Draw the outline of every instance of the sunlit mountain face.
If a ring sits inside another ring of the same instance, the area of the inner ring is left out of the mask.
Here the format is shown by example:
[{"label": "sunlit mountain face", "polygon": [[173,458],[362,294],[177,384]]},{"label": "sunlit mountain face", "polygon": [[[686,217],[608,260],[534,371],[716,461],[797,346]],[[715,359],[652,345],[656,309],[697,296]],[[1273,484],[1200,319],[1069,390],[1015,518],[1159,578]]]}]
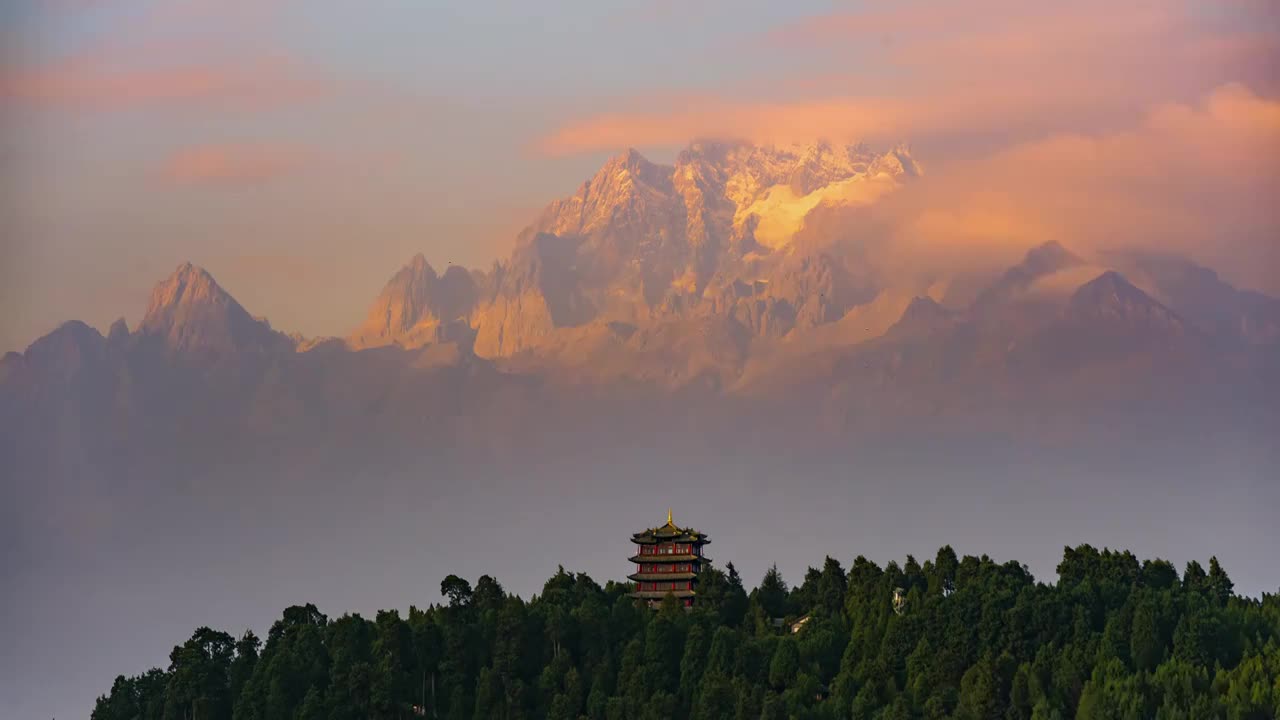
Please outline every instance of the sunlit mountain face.
[{"label": "sunlit mountain face", "polygon": [[[1117,246],[1097,251],[1048,241],[1007,262],[921,270],[902,262],[892,242],[872,232],[876,205],[912,192],[927,172],[905,147],[884,151],[824,144],[785,148],[699,141],[662,166],[631,150],[610,160],[573,194],[549,204],[490,269],[435,268],[420,254],[395,272],[359,327],[346,338],[307,338],[282,332],[244,308],[205,271],[188,262],[156,286],[136,329],[119,320],[105,334],[74,320],[2,361],[5,457],[22,491],[68,512],[106,513],[103,530],[131,516],[111,498],[231,464],[306,463],[324,456],[357,466],[374,461],[408,469],[447,462],[538,463],[650,446],[744,454],[791,450],[839,458],[871,448],[902,445],[923,458],[945,448],[977,448],[1015,443],[1084,455],[1086,446],[1159,458],[1189,440],[1211,458],[1219,441],[1261,448],[1279,406],[1280,300],[1223,282],[1212,270],[1172,254]],[[19,524],[58,516],[17,512]],[[98,524],[67,520],[93,534]]]},{"label": "sunlit mountain face", "polygon": [[168,436],[175,447],[209,450],[287,439],[306,446],[320,432],[351,440],[369,434],[457,448],[521,445],[526,432],[556,426],[597,428],[601,415],[669,428],[677,416],[710,434],[763,422],[768,434],[855,443],[863,430],[907,424],[1034,433],[1042,421],[1087,436],[1097,414],[1155,414],[1162,422],[1195,422],[1174,408],[1268,410],[1280,341],[1280,300],[1231,286],[1209,269],[1175,255],[1125,249],[1081,250],[1053,241],[1031,247],[1011,264],[918,271],[897,261],[892,243],[866,230],[869,208],[895,194],[909,194],[926,171],[904,146],[885,152],[823,144],[785,148],[699,141],[679,154],[674,165],[655,165],[633,150],[611,159],[573,194],[550,204],[516,240],[512,252],[485,271],[449,265],[441,273],[419,254],[393,275],[359,327],[344,339],[289,336],[247,311],[201,268],[186,263],[156,287],[137,329],[116,322],[106,335],[73,321],[4,360],[4,392],[15,452],[60,441],[86,464],[102,465],[92,448],[111,453]]}]

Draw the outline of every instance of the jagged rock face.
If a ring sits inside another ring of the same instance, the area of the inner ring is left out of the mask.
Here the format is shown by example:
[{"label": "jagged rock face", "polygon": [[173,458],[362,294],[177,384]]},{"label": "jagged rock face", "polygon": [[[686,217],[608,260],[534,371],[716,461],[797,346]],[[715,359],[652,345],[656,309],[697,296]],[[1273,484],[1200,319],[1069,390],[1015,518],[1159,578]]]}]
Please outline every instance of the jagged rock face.
[{"label": "jagged rock face", "polygon": [[[585,288],[607,288],[631,302],[646,301],[652,305],[687,261],[687,244],[684,236],[685,210],[673,188],[671,167],[652,164],[633,150],[612,159],[572,197],[552,203],[524,236],[533,240],[550,235],[573,240],[563,270],[573,268],[575,282]],[[518,265],[530,262],[544,262],[541,257],[522,258],[519,246],[511,261],[517,274],[533,271]]]},{"label": "jagged rock face", "polygon": [[403,339],[419,325],[434,325],[438,320],[432,310],[432,298],[438,278],[435,271],[422,255],[418,254],[409,263],[395,274],[371,307],[365,322],[352,336],[352,345],[359,347],[365,347],[390,344]]},{"label": "jagged rock face", "polygon": [[[107,338],[82,323],[69,323],[17,354],[0,359],[0,435],[13,447],[80,447],[87,443],[136,443],[145,456],[193,437],[221,437],[234,448],[287,436],[304,446],[358,432],[371,437],[491,437],[494,422],[514,436],[543,425],[547,413],[563,412],[592,426],[627,403],[658,398],[677,406],[764,413],[784,424],[814,420],[837,430],[938,416],[944,409],[968,424],[972,408],[1051,408],[1151,401],[1200,383],[1211,390],[1218,385],[1249,399],[1276,388],[1276,347],[1213,343],[1183,316],[1113,270],[1093,274],[1047,307],[1029,310],[1017,292],[981,307],[944,307],[929,297],[880,292],[871,299],[849,294],[851,262],[831,254],[787,255],[771,265],[735,265],[733,280],[712,283],[697,305],[637,322],[611,319],[577,278],[578,239],[543,233],[527,239],[510,259],[485,276],[452,269],[423,291],[411,272],[393,283],[412,306],[398,316],[399,328],[423,328],[423,317],[436,317],[420,348],[386,347],[359,352],[336,340],[285,339],[253,319],[203,272],[186,266],[156,289],[145,319],[135,334],[118,322]],[[1092,266],[1059,247],[1038,248],[993,284],[1036,275],[1026,287]],[[212,347],[230,348],[227,366],[185,362]],[[840,333],[874,325],[866,311],[877,305],[890,318],[866,335]],[[1017,320],[995,329],[984,322],[993,308]],[[243,342],[245,328],[264,336],[260,342]],[[469,291],[479,297],[463,315]]]},{"label": "jagged rock face", "polygon": [[610,160],[572,196],[551,203],[520,237],[511,256],[486,275],[452,267],[440,277],[420,255],[396,273],[371,307],[366,322],[351,335],[348,343],[357,348],[394,344],[413,348],[433,341],[439,324],[465,317],[475,331],[475,351],[485,357],[507,357],[538,346],[558,330],[615,321],[635,326],[713,315],[733,319],[754,334],[773,338],[838,320],[850,306],[874,297],[876,288],[855,281],[841,261],[825,255],[789,252],[788,245],[812,209],[824,204],[870,201],[920,172],[905,148],[877,156],[862,146],[836,147],[826,144],[788,150],[735,143],[700,142],[681,152],[673,166],[654,164],[632,149]]},{"label": "jagged rock face", "polygon": [[242,352],[278,349],[291,343],[286,337],[272,330],[266,322],[253,317],[214,281],[207,271],[184,262],[172,275],[153,290],[145,315],[138,328],[138,334],[144,337],[159,338],[169,350],[181,353],[196,353],[226,357]]},{"label": "jagged rock face", "polygon": [[672,168],[651,163],[637,152],[631,150],[608,161],[592,179],[583,184],[575,195],[549,204],[532,228],[533,233],[581,237],[587,241],[587,247],[595,251],[636,252],[646,245],[660,244],[669,239],[673,225],[682,219],[672,184]]},{"label": "jagged rock face", "polygon": [[413,348],[434,341],[442,325],[467,316],[476,302],[478,291],[476,280],[465,268],[451,265],[443,275],[438,275],[422,254],[418,254],[393,276],[370,309],[366,320],[352,335],[349,342],[353,347],[363,348],[397,344]]},{"label": "jagged rock face", "polygon": [[25,353],[25,365],[38,367],[59,377],[68,378],[77,374],[85,365],[92,365],[101,358],[105,348],[105,340],[97,330],[79,321],[69,321],[31,345]]},{"label": "jagged rock face", "polygon": [[1119,329],[1134,334],[1142,332],[1157,332],[1179,335],[1186,331],[1182,318],[1152,298],[1115,271],[1108,271],[1081,287],[1072,296],[1067,312],[1068,319],[1085,324]]},{"label": "jagged rock face", "polygon": [[687,235],[698,246],[727,242],[744,250],[785,247],[794,236],[807,213],[823,202],[855,202],[864,200],[919,174],[921,170],[904,147],[877,157],[861,144],[837,148],[825,143],[794,149],[782,149],[744,144],[694,143],[679,155],[674,171],[675,185],[684,198],[690,223]]},{"label": "jagged rock face", "polygon": [[575,239],[540,233],[519,246],[508,263],[496,266],[491,276],[492,293],[472,312],[471,321],[477,333],[474,351],[485,357],[510,356],[535,344],[558,327],[573,327],[594,317],[594,307],[582,292],[579,271],[575,264]]},{"label": "jagged rock face", "polygon": [[1142,286],[1153,292],[1161,302],[1201,330],[1219,338],[1238,339],[1255,344],[1265,344],[1280,340],[1280,300],[1255,292],[1237,289],[1221,279],[1214,271],[1179,257],[1149,253],[1128,253],[1118,257],[1119,265]]},{"label": "jagged rock face", "polygon": [[1184,261],[1085,258],[1053,242],[1034,249],[994,281],[974,272],[964,293],[950,294],[953,278],[910,277],[876,255],[879,245],[857,237],[862,206],[905,187],[921,170],[905,149],[876,154],[860,146],[781,149],[730,143],[693,143],[667,167],[630,152],[613,159],[571,197],[552,203],[518,239],[512,253],[486,273],[450,266],[441,275],[420,255],[394,274],[348,341],[281,335],[249,314],[202,270],[186,264],[158,286],[136,331],[118,321],[105,337],[83,323],[68,323],[19,354],[0,357],[0,461],[26,452],[25,468],[44,469],[48,458],[60,458],[68,476],[128,453],[147,460],[169,452],[183,467],[227,461],[257,447],[274,458],[282,443],[306,450],[364,444],[377,459],[387,450],[464,447],[505,453],[524,464],[524,437],[578,452],[595,438],[648,437],[657,429],[693,438],[722,427],[734,448],[742,444],[737,428],[828,433],[841,441],[855,431],[916,430],[922,424],[1022,428],[1026,414],[1130,407],[1171,396],[1197,412],[1160,412],[1163,417],[1191,416],[1213,403],[1267,404],[1263,420],[1278,416],[1280,301],[1233,288],[1206,269]]},{"label": "jagged rock face", "polygon": [[736,143],[694,143],[679,155],[674,166],[656,165],[632,150],[612,159],[572,197],[552,203],[522,236],[512,257],[494,270],[490,292],[470,313],[477,334],[476,352],[489,356],[508,356],[537,345],[556,330],[596,321],[643,325],[709,315],[728,316],[761,337],[781,337],[798,327],[809,328],[838,320],[850,306],[874,296],[875,289],[856,285],[840,263],[823,256],[793,256],[788,247],[811,210],[823,204],[869,202],[921,172],[904,148],[877,156],[862,146],[836,147],[824,144],[791,150]]},{"label": "jagged rock face", "polygon": [[[1002,371],[1022,359],[1030,366],[1059,350],[1055,343],[1033,338],[1060,333],[1089,338],[1121,321],[1174,333],[1185,326],[1182,317],[1258,343],[1280,336],[1280,321],[1272,299],[1215,286],[1213,273],[1152,271],[1138,284],[1166,289],[1152,307],[1128,291],[1137,288],[1121,278],[1101,275],[1115,266],[1094,257],[1084,258],[1056,243],[1040,245],[982,289],[975,274],[962,279],[970,285],[953,298],[951,277],[900,277],[875,256],[876,248],[840,227],[861,215],[857,209],[901,188],[922,171],[904,147],[877,154],[862,146],[762,147],[741,143],[693,142],[670,165],[654,164],[632,150],[611,159],[572,196],[551,203],[518,239],[512,254],[486,274],[452,267],[440,276],[419,256],[393,277],[349,343],[356,348],[395,344],[405,348],[453,342],[483,358],[519,359],[520,367],[551,368],[592,364],[593,376],[655,377],[680,382],[713,369],[731,383],[753,357],[780,343],[791,344],[782,355],[847,348],[879,338],[910,343],[918,374],[938,373],[943,366],[975,373]],[[1219,310],[1206,319],[1180,310],[1169,298],[1213,297]],[[635,356],[678,365],[671,372],[638,370]],[[710,336],[733,338],[733,353],[716,352],[706,345]],[[898,357],[889,375],[911,367]],[[951,360],[927,359],[938,352]]]},{"label": "jagged rock face", "polygon": [[793,331],[802,332],[839,320],[851,307],[874,298],[874,293],[860,289],[841,260],[827,254],[784,256],[772,267],[758,274],[726,275],[727,284],[711,286],[703,296],[710,298],[705,308],[712,314],[728,314],[759,337],[783,337]]},{"label": "jagged rock face", "polygon": [[768,281],[767,289],[770,296],[785,299],[796,311],[796,328],[809,329],[839,320],[850,308],[871,300],[875,294],[875,288],[864,286],[860,280],[852,276],[846,264],[838,258],[825,254],[799,256],[781,265]]},{"label": "jagged rock face", "polygon": [[958,320],[958,314],[945,308],[929,297],[915,297],[909,304],[898,321],[888,331],[889,335],[900,337],[928,336],[954,327]]}]

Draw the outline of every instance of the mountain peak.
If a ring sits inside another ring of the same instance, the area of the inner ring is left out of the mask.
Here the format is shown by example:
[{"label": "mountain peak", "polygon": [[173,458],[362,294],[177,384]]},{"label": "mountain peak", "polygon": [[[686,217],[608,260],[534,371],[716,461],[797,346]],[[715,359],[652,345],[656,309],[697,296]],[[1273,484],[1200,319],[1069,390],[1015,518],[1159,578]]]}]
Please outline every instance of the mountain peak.
[{"label": "mountain peak", "polygon": [[202,267],[194,264],[189,261],[183,261],[174,271],[166,282],[206,283],[205,284],[217,285],[210,273]]},{"label": "mountain peak", "polygon": [[475,302],[477,290],[474,279],[464,267],[450,264],[443,274],[438,274],[422,254],[418,253],[391,278],[372,305],[364,323],[352,333],[350,340],[353,347],[372,347],[396,343],[415,346],[431,342],[438,325],[464,316]]},{"label": "mountain peak", "polygon": [[27,366],[44,368],[64,377],[69,376],[91,363],[102,353],[106,341],[97,330],[80,321],[73,321],[64,322],[55,330],[31,344],[23,355]]},{"label": "mountain peak", "polygon": [[523,241],[528,242],[539,233],[583,236],[631,224],[652,224],[656,219],[669,217],[676,202],[672,178],[673,168],[652,163],[633,148],[612,157],[588,180],[582,184],[575,195],[550,203],[533,225],[522,234]]},{"label": "mountain peak", "polygon": [[651,164],[649,160],[642,155],[639,151],[634,148],[628,148],[612,158],[610,164],[621,165],[631,167],[640,167]]},{"label": "mountain peak", "polygon": [[153,289],[148,307],[141,325],[142,329],[151,329],[157,325],[167,323],[167,318],[178,306],[204,304],[227,306],[235,302],[216,282],[206,270],[189,262],[182,262],[169,277]]},{"label": "mountain peak", "polygon": [[162,337],[171,349],[182,351],[195,350],[226,354],[245,349],[265,349],[276,344],[277,335],[265,324],[256,320],[202,268],[184,261],[169,277],[154,288],[144,317],[138,328],[140,334]]},{"label": "mountain peak", "polygon": [[431,296],[438,279],[436,272],[421,253],[417,253],[392,276],[373,304],[365,321],[352,335],[352,345],[359,347],[366,347],[387,344],[399,338],[420,322],[435,320],[430,310]]},{"label": "mountain peak", "polygon": [[122,342],[128,338],[130,333],[127,322],[124,317],[120,317],[111,324],[107,337],[108,341],[112,343],[117,343]]},{"label": "mountain peak", "polygon": [[617,184],[621,178],[629,178],[637,182],[648,184],[662,184],[669,179],[671,168],[655,164],[634,148],[630,148],[613,156],[603,164],[588,184],[598,192],[601,187]]},{"label": "mountain peak", "polygon": [[912,299],[896,323],[890,328],[889,333],[895,335],[925,335],[953,326],[956,321],[956,314],[939,304],[929,296],[917,296]]},{"label": "mountain peak", "polygon": [[1021,265],[1033,275],[1041,275],[1083,263],[1080,258],[1056,241],[1050,240],[1029,250],[1026,254]]},{"label": "mountain peak", "polygon": [[1049,241],[1027,251],[1022,261],[1006,270],[1000,278],[980,293],[974,304],[977,309],[988,309],[1014,300],[1019,297],[1035,282],[1041,278],[1066,269],[1082,265],[1084,261],[1057,242]]},{"label": "mountain peak", "polygon": [[942,317],[949,317],[950,313],[929,296],[916,296],[910,302],[902,314],[902,319],[920,319]]},{"label": "mountain peak", "polygon": [[1079,288],[1076,292],[1073,300],[1088,302],[1096,300],[1130,301],[1145,301],[1151,299],[1145,293],[1131,283],[1120,273],[1114,270],[1107,270]]},{"label": "mountain peak", "polygon": [[1180,317],[1130,282],[1118,272],[1109,270],[1078,288],[1071,298],[1068,309],[1068,316],[1077,320],[1088,320],[1122,324],[1126,326],[1162,330],[1181,333],[1185,325]]},{"label": "mountain peak", "polygon": [[618,183],[619,176],[626,176],[646,185],[669,186],[672,168],[655,164],[632,147],[611,158],[600,170],[590,183],[597,188]]},{"label": "mountain peak", "polygon": [[[923,170],[911,154],[910,147],[904,143],[900,143],[891,149],[875,158],[871,166],[871,174],[884,173],[901,178],[916,178],[923,174]],[[851,154],[854,148],[850,147]]]},{"label": "mountain peak", "polygon": [[424,275],[429,274],[433,276],[437,274],[422,252],[417,252],[401,270],[407,270],[418,275]]}]

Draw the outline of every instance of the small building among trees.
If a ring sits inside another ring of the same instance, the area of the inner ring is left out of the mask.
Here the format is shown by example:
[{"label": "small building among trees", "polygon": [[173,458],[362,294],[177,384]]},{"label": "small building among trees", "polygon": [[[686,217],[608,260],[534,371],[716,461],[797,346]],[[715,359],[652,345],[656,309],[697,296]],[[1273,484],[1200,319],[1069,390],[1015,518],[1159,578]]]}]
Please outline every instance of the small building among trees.
[{"label": "small building among trees", "polygon": [[690,528],[682,528],[674,524],[670,509],[666,524],[633,534],[632,540],[637,546],[636,555],[629,560],[636,564],[636,571],[627,577],[636,585],[630,597],[646,601],[650,607],[656,607],[667,594],[672,594],[686,607],[692,607],[695,599],[697,576],[709,559],[703,555],[703,547],[710,542],[709,536]]}]

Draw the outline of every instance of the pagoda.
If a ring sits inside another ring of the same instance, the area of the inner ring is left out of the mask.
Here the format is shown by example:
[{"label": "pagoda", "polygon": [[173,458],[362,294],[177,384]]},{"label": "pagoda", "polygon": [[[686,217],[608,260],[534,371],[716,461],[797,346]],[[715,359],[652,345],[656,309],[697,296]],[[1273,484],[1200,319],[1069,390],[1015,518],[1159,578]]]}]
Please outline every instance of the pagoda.
[{"label": "pagoda", "polygon": [[636,564],[636,572],[628,577],[636,585],[630,597],[646,601],[651,608],[660,604],[667,594],[672,594],[686,607],[692,607],[696,593],[696,579],[704,564],[711,561],[703,555],[703,547],[710,542],[709,537],[690,528],[682,528],[674,524],[669,509],[666,525],[633,534],[632,540],[637,546],[637,554],[629,559]]}]

